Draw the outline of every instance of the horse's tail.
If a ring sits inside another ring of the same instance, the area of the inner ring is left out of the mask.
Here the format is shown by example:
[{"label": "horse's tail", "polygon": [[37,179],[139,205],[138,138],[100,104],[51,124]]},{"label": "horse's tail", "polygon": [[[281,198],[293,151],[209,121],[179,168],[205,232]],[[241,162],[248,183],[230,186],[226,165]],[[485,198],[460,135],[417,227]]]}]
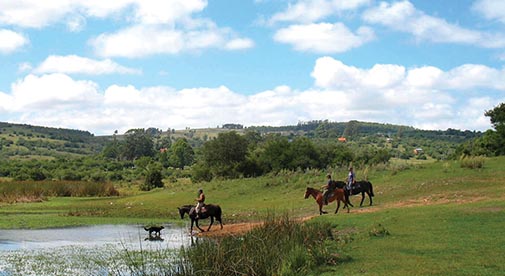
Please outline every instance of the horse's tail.
[{"label": "horse's tail", "polygon": [[370,196],[374,196],[373,190],[373,186],[371,182],[369,180],[368,182],[369,184]]}]

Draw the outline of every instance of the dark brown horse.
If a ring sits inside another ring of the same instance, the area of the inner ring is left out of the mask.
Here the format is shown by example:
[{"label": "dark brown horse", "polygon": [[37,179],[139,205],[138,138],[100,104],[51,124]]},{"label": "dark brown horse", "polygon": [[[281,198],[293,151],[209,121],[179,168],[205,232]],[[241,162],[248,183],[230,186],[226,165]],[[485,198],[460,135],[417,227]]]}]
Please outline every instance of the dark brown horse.
[{"label": "dark brown horse", "polygon": [[202,232],[206,231],[199,227],[198,220],[201,219],[205,219],[210,217],[211,221],[207,231],[209,231],[214,222],[215,218],[220,224],[223,230],[222,217],[222,211],[219,205],[206,204],[202,210],[198,218],[197,218],[194,205],[185,205],[178,208],[182,220],[186,212],[191,220],[191,226],[190,230],[192,234],[193,226],[196,223],[196,227]]},{"label": "dark brown horse", "polygon": [[[345,197],[344,189],[340,189],[336,188],[328,198],[328,202],[338,201],[337,202],[337,207],[335,211],[335,215],[337,213],[340,207],[340,202],[343,201],[344,203],[344,208],[348,207],[347,208],[347,210],[349,214],[349,208],[348,203]],[[323,207],[324,202],[323,193],[320,191],[316,189],[309,187],[307,187],[304,197],[306,199],[310,196],[312,196],[316,201],[319,206],[319,209],[320,215],[328,213],[322,209]]]},{"label": "dark brown horse", "polygon": [[353,185],[351,190],[350,191],[346,189],[345,192],[346,199],[349,204],[350,205],[354,207],[351,203],[349,199],[349,196],[355,195],[361,193],[362,197],[361,199],[360,206],[361,207],[363,203],[365,197],[365,193],[367,194],[369,198],[370,206],[372,205],[372,198],[374,195],[373,190],[373,186],[371,182],[364,180],[360,181],[358,181]]}]

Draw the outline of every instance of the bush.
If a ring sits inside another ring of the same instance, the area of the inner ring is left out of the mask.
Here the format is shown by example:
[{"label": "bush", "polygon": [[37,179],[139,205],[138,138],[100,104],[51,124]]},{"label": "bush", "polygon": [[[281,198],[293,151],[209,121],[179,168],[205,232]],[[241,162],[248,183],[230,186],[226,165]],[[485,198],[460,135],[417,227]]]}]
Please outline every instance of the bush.
[{"label": "bush", "polygon": [[475,169],[479,169],[482,168],[485,162],[485,158],[481,156],[473,157],[467,156],[463,156],[460,160],[460,166],[463,168]]},{"label": "bush", "polygon": [[329,240],[333,241],[331,224],[325,223],[300,224],[285,217],[280,219],[272,218],[267,219],[262,226],[257,228],[242,236],[227,236],[218,240],[206,239],[200,242],[196,246],[181,249],[182,261],[180,275],[305,275],[319,265],[335,261],[327,257],[331,255],[327,250],[328,246],[325,242]]},{"label": "bush", "polygon": [[161,187],[165,186],[164,185],[162,181],[162,177],[161,170],[152,170],[147,172],[146,177],[144,182],[141,186],[140,184],[140,189],[144,191],[148,191],[155,188]]},{"label": "bush", "polygon": [[43,200],[48,196],[58,196],[62,197],[77,196],[116,196],[120,194],[118,192],[111,183],[90,182],[80,181],[35,181],[14,181],[12,182],[8,182],[0,183],[0,202],[4,202],[37,201]]}]

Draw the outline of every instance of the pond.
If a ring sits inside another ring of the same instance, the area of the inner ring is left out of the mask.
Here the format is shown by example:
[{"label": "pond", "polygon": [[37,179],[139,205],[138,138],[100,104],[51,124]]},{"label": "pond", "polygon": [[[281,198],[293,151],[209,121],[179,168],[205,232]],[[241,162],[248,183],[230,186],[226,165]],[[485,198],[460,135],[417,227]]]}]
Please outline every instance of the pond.
[{"label": "pond", "polygon": [[[134,263],[140,258],[149,264],[166,263],[173,259],[177,250],[182,246],[188,246],[192,243],[187,229],[171,225],[165,225],[160,236],[151,236],[139,225],[98,225],[96,226],[27,230],[0,230],[0,276],[13,275],[127,275],[133,274],[129,262]],[[155,267],[147,270],[159,269]]]}]

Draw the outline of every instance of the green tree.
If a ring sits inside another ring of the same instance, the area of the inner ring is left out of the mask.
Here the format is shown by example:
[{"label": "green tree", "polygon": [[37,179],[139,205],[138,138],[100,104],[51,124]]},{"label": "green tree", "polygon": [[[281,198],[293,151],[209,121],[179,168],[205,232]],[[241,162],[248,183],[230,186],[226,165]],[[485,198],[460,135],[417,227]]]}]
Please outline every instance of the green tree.
[{"label": "green tree", "polygon": [[358,135],[360,126],[359,122],[354,120],[352,120],[347,123],[343,133],[344,138],[345,137],[354,137]]},{"label": "green tree", "polygon": [[125,134],[125,142],[123,148],[123,152],[122,154],[126,160],[134,160],[140,157],[145,156],[154,157],[154,145],[152,137],[143,129],[130,129]]},{"label": "green tree", "polygon": [[169,161],[170,165],[177,168],[183,169],[185,166],[193,164],[194,160],[194,150],[185,138],[180,138],[182,139],[177,139],[175,143],[171,146],[170,150],[170,154]]},{"label": "green tree", "polygon": [[164,185],[162,181],[162,167],[160,163],[154,162],[152,158],[144,156],[134,161],[135,165],[140,172],[145,178],[143,185],[139,185],[141,190],[148,191],[154,188],[159,187],[163,187]]},{"label": "green tree", "polygon": [[242,136],[233,131],[232,132],[220,133],[217,138],[209,141],[204,144],[202,148],[202,159],[203,165],[207,166],[211,172],[213,176],[236,177],[241,173],[239,170],[241,163],[245,161],[248,148],[247,140]]},{"label": "green tree", "polygon": [[300,168],[304,169],[309,168],[320,168],[320,155],[318,151],[314,145],[311,140],[305,137],[297,137],[290,145],[290,151],[293,151],[288,155],[292,157],[290,164],[289,169],[295,169]]},{"label": "green tree", "polygon": [[263,149],[259,155],[258,161],[265,172],[274,171],[278,171],[282,169],[287,168],[287,165],[290,164],[293,159],[293,151],[291,151],[290,144],[286,137],[276,136],[270,136],[266,141],[262,147]]},{"label": "green tree", "polygon": [[495,155],[505,155],[505,103],[501,103],[501,104],[497,106],[493,109],[485,112],[485,116],[489,117],[492,124],[496,131],[495,133],[486,132],[483,138],[487,143],[486,143],[489,149],[490,147],[493,152],[494,150]]}]

